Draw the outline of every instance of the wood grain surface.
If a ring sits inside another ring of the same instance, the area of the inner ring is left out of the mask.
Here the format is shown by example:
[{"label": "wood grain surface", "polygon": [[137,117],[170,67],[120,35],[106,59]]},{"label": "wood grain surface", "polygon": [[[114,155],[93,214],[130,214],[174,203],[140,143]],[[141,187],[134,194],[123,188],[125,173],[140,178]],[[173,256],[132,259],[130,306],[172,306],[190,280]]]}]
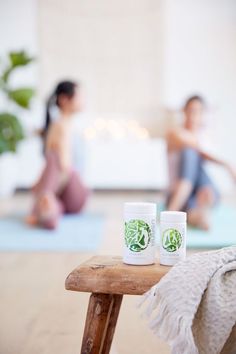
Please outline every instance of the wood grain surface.
[{"label": "wood grain surface", "polygon": [[65,286],[67,290],[86,292],[110,294],[121,294],[140,295],[144,293],[148,290],[155,284],[169,271],[170,267],[163,266],[157,263],[153,265],[145,266],[137,266],[124,264],[121,257],[115,256],[95,256],[80,265],[69,274],[66,280]]},{"label": "wood grain surface", "polygon": [[109,354],[119,312],[122,299],[122,295],[100,294],[96,294],[92,293],[90,297],[85,326],[81,350],[81,354]]}]

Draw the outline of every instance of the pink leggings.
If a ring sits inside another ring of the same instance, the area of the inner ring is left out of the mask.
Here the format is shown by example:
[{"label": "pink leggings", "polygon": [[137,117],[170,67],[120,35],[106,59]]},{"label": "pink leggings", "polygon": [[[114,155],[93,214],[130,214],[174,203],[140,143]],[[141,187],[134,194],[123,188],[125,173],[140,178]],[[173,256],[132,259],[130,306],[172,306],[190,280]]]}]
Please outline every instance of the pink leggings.
[{"label": "pink leggings", "polygon": [[[77,172],[73,170],[69,171],[63,188],[60,188],[60,181],[62,173],[60,167],[57,155],[53,152],[48,152],[46,158],[46,165],[41,177],[34,190],[36,198],[35,205],[33,211],[38,221],[39,226],[48,229],[53,229],[57,226],[60,216],[64,213],[77,213],[81,211],[87,200],[88,194],[88,190],[82,182]],[[43,214],[42,206],[40,206],[42,199],[45,196],[49,198],[50,203],[52,207],[46,215],[41,215]]]}]

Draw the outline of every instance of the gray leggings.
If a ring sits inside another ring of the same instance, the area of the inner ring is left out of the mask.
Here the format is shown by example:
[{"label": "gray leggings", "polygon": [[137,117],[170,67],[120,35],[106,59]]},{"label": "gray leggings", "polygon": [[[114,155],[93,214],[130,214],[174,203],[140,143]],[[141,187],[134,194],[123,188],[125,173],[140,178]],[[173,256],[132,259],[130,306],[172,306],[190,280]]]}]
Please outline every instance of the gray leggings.
[{"label": "gray leggings", "polygon": [[181,151],[181,157],[179,169],[179,179],[186,179],[190,181],[192,185],[192,191],[188,199],[184,208],[186,210],[192,209],[192,208],[196,207],[197,200],[196,196],[198,191],[203,187],[207,187],[211,188],[214,194],[215,198],[215,204],[219,199],[219,193],[214,184],[210,178],[207,174],[204,168],[204,160],[197,151],[191,148],[186,148]]}]

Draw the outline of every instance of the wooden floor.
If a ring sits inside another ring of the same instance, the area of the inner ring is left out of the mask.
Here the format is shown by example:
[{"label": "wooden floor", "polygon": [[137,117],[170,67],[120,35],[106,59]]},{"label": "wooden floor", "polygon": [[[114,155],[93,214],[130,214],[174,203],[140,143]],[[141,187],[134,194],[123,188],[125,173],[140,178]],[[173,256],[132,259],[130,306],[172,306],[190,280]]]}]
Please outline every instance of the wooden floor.
[{"label": "wooden floor", "polygon": [[[88,298],[87,294],[64,291],[64,281],[68,273],[80,263],[93,254],[81,253],[38,253],[0,253],[0,354],[79,354]],[[136,307],[139,297],[126,296],[123,303],[113,344],[112,354],[149,354],[154,353],[166,354],[170,352],[168,346],[156,338],[150,331],[145,320],[141,318],[140,312]],[[106,224],[102,242],[97,252],[99,254],[122,254],[122,209],[124,201],[137,200],[157,200],[158,196],[153,193],[146,194],[130,193],[97,193],[92,196],[87,208],[91,211],[103,212],[106,216]],[[30,199],[28,195],[19,195],[0,204],[0,216],[15,210],[27,210],[30,206]]]},{"label": "wooden floor", "polygon": [[[68,292],[64,290],[64,282],[68,273],[80,263],[92,255],[83,253],[0,253],[0,354],[79,354],[88,298],[88,294]],[[112,354],[150,354],[155,353],[166,354],[170,353],[168,346],[156,338],[150,331],[145,320],[141,318],[140,312],[136,307],[139,297],[126,296],[123,302],[112,349]],[[101,245],[97,251],[98,254],[122,254],[122,210],[124,201],[133,201],[138,200],[153,201],[161,199],[154,193],[100,193],[93,194],[86,209],[93,211],[98,211],[106,216],[105,229]],[[30,195],[18,195],[13,198],[0,203],[0,216],[17,210],[26,211],[30,208]],[[227,200],[235,205],[235,194]]]}]

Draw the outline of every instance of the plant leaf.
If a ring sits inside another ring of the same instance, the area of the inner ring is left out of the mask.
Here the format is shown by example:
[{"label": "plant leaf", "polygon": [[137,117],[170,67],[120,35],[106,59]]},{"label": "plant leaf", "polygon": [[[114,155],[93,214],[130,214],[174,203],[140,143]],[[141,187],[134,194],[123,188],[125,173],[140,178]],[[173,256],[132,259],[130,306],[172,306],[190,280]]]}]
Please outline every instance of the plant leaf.
[{"label": "plant leaf", "polygon": [[17,143],[24,138],[23,130],[21,125],[17,117],[9,113],[5,112],[1,113],[0,114],[0,154],[7,151],[12,151],[12,152],[16,151]]},{"label": "plant leaf", "polygon": [[12,67],[9,67],[3,71],[2,78],[1,78],[4,83],[7,83],[9,76],[13,69]]},{"label": "plant leaf", "polygon": [[30,102],[35,93],[33,89],[31,88],[22,88],[14,90],[9,90],[8,93],[9,98],[11,99],[17,104],[21,107],[28,109],[30,104]]},{"label": "plant leaf", "polygon": [[16,52],[11,52],[9,53],[9,57],[11,64],[12,68],[19,66],[24,66],[33,61],[34,59],[34,58],[29,56],[25,51],[18,51]]},{"label": "plant leaf", "polygon": [[9,76],[14,69],[15,68],[19,66],[24,66],[33,61],[34,59],[34,58],[29,56],[25,51],[19,51],[15,52],[11,52],[8,54],[10,63],[9,63],[8,67],[4,70],[1,78],[4,83],[7,83]]}]

